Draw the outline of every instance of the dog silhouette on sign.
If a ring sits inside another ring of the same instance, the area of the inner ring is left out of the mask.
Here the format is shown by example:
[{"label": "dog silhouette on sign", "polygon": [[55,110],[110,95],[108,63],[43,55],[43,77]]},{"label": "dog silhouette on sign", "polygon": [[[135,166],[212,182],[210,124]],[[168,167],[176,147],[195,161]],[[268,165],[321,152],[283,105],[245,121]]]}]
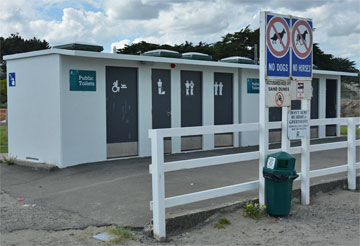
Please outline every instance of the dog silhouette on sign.
[{"label": "dog silhouette on sign", "polygon": [[[277,40],[278,40],[278,36],[276,34],[275,32],[272,38],[271,36],[272,44],[276,44]],[[281,41],[283,37],[286,32],[283,28],[282,32],[279,33],[279,35],[281,39]]]},{"label": "dog silhouette on sign", "polygon": [[[303,41],[304,41],[305,43],[306,41],[306,36],[308,33],[308,32],[306,29],[300,37],[300,34],[297,34],[296,41],[296,46],[299,42],[301,46],[302,45],[303,45]],[[302,41],[302,38],[304,40]]]}]

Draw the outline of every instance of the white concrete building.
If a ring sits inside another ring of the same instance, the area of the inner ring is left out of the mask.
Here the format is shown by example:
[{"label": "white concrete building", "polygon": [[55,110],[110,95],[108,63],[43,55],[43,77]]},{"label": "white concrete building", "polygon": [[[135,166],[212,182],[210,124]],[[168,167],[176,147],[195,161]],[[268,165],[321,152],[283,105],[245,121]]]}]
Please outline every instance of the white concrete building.
[{"label": "white concrete building", "polygon": [[[8,79],[8,118],[9,124],[8,133],[9,155],[21,160],[51,163],[62,168],[83,163],[103,161],[111,158],[127,156],[150,156],[151,150],[148,129],[155,128],[257,122],[258,118],[259,97],[256,91],[256,81],[259,77],[259,66],[257,65],[158,57],[143,56],[56,49],[52,49],[6,56]],[[340,79],[342,75],[357,76],[353,73],[313,70],[314,95],[312,101],[312,118],[340,117]],[[245,146],[258,144],[258,134],[254,133],[197,136],[190,138],[174,138],[166,142],[167,152],[177,153],[189,149],[199,149],[209,150],[219,146]],[[313,136],[322,138],[328,135],[339,135],[339,127],[330,128],[321,127],[313,131]],[[279,120],[275,110],[272,116],[274,120]]]}]

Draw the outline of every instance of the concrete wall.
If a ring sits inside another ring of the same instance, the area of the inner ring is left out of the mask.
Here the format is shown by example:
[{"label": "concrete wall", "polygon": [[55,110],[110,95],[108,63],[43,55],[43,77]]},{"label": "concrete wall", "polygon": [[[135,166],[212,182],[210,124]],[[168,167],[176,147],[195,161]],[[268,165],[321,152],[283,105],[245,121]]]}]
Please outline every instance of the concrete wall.
[{"label": "concrete wall", "polygon": [[[106,112],[105,83],[105,68],[93,59],[80,58],[67,56],[61,56],[60,88],[61,92],[61,138],[63,167],[74,165],[81,163],[101,161],[106,159]],[[96,91],[70,91],[70,69],[83,70],[92,70],[96,71]]]},{"label": "concrete wall", "polygon": [[[255,70],[243,69],[239,69],[240,93],[239,91],[240,98],[239,105],[240,103],[239,109],[240,123],[251,123],[259,121],[259,94],[251,94],[247,93],[247,78],[259,78],[259,71]],[[251,132],[246,132],[240,133],[240,145],[243,146],[257,145],[259,141],[259,136],[258,132],[253,131]]]},{"label": "concrete wall", "polygon": [[[317,75],[316,78],[319,78],[319,119],[325,119],[326,117],[326,80],[329,79],[337,80],[337,117],[340,117],[341,99],[340,90],[341,86],[340,85],[341,81],[341,77],[340,76],[328,75]],[[319,138],[325,138],[326,136],[326,127],[324,126],[319,126]],[[340,133],[340,125],[338,125],[337,128],[337,134],[339,137]]]},{"label": "concrete wall", "polygon": [[[233,111],[234,123],[243,123],[258,122],[259,94],[247,94],[247,78],[258,78],[259,74],[257,70],[251,69],[223,68],[195,65],[175,64],[176,68],[171,68],[170,64],[150,62],[127,61],[112,59],[78,57],[62,55],[47,55],[8,61],[8,73],[15,72],[17,86],[8,88],[9,112],[9,154],[23,160],[34,158],[42,162],[52,163],[61,167],[65,167],[90,162],[103,161],[107,159],[106,127],[106,90],[105,72],[106,66],[132,67],[138,68],[138,156],[150,156],[151,152],[150,140],[148,136],[148,130],[152,128],[152,104],[151,69],[171,69],[171,128],[181,127],[180,71],[184,70],[201,71],[203,80],[202,85],[202,125],[214,125],[214,72],[233,73],[233,80],[234,100]],[[70,69],[96,71],[96,91],[70,91]],[[340,76],[319,75],[314,77],[319,78],[319,118],[325,118],[326,94],[326,79],[336,79],[340,82]],[[258,145],[258,132],[246,132],[239,134],[234,134],[233,141],[234,146]],[[203,135],[202,150],[214,149],[214,134]],[[177,153],[181,151],[181,140],[178,136],[171,139],[171,153]],[[325,135],[325,128],[320,126],[319,132],[320,138]]]},{"label": "concrete wall", "polygon": [[8,99],[8,116],[9,156],[13,156],[20,160],[27,160],[38,161],[56,165],[60,165],[61,161],[60,128],[60,102],[59,73],[59,55],[48,55],[7,61],[7,73],[16,73],[16,87],[7,87]]},{"label": "concrete wall", "polygon": [[[151,152],[150,140],[148,137],[148,130],[152,128],[152,118],[151,71],[154,68],[165,69],[171,69],[171,122],[173,128],[181,126],[180,70],[185,70],[202,71],[203,83],[203,116],[203,125],[214,125],[214,72],[221,72],[234,73],[234,123],[238,123],[238,105],[235,101],[238,96],[238,80],[237,69],[231,68],[213,68],[201,66],[179,65],[172,69],[169,64],[147,62],[123,61],[107,59],[95,59],[67,56],[61,56],[60,88],[61,92],[61,117],[62,149],[63,167],[89,162],[103,161],[107,159],[106,152],[106,104],[105,81],[105,66],[112,66],[138,67],[138,106],[139,156],[149,156]],[[70,91],[69,86],[69,69],[88,70],[96,71],[96,91]],[[214,148],[214,135],[203,136],[203,149],[210,149]],[[180,138],[172,138],[172,152],[176,153],[180,152],[181,146]],[[238,137],[234,137],[234,145],[239,146]]]}]

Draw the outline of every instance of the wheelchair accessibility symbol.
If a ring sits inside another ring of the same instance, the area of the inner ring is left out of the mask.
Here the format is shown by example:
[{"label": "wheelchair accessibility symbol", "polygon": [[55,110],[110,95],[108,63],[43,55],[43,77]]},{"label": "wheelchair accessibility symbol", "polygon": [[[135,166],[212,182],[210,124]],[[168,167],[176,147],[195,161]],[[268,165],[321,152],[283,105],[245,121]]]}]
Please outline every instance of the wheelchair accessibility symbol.
[{"label": "wheelchair accessibility symbol", "polygon": [[125,83],[123,84],[121,83],[119,87],[119,81],[117,80],[113,82],[112,91],[114,93],[119,93],[120,91],[120,89],[127,89],[127,85]]}]

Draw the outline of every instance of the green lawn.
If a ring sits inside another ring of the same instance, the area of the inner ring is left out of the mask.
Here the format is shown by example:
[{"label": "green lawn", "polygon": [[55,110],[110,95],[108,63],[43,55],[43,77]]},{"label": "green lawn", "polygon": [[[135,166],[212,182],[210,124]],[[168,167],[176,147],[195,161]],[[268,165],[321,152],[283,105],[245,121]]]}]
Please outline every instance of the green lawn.
[{"label": "green lawn", "polygon": [[[344,126],[340,128],[340,134],[343,135],[347,135],[347,127],[344,127]],[[356,135],[359,136],[360,134],[360,128],[356,128]]]},{"label": "green lawn", "polygon": [[0,153],[7,153],[8,151],[8,140],[6,134],[6,127],[4,126],[0,126]]}]

